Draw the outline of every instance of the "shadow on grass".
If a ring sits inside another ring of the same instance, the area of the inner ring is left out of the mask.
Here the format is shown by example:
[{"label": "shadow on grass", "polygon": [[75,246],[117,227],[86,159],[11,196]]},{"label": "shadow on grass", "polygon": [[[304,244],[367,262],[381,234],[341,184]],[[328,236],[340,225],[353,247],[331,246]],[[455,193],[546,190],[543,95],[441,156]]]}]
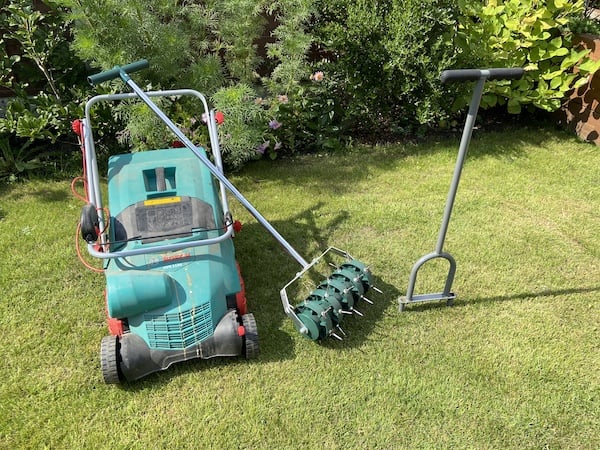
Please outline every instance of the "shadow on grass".
[{"label": "shadow on grass", "polygon": [[[183,373],[196,372],[201,376],[202,370],[218,367],[227,367],[240,364],[260,364],[283,361],[293,359],[295,355],[293,334],[297,333],[294,328],[283,324],[291,320],[285,315],[280,298],[279,292],[296,274],[302,267],[294,260],[262,226],[256,223],[244,225],[243,230],[235,237],[236,256],[241,268],[245,283],[249,310],[256,318],[259,336],[260,354],[256,360],[246,360],[242,357],[232,358],[216,358],[208,360],[192,360],[176,364],[165,371],[152,374],[138,382],[121,384],[122,389],[133,392],[163,385]],[[374,274],[374,285],[383,291],[383,295],[372,290],[366,295],[374,304],[370,305],[363,301],[357,307],[365,317],[348,316],[342,324],[347,335],[341,342],[331,338],[319,343],[306,339],[304,345],[320,345],[328,349],[340,349],[360,346],[371,333],[391,301],[397,297],[398,291],[392,286],[386,284]],[[322,251],[335,244],[329,242],[329,233],[348,219],[348,214],[342,210],[322,229],[317,227],[313,213],[323,205],[317,203],[311,208],[285,221],[275,221],[271,223],[302,256],[309,261],[317,255],[309,254],[309,247],[314,248],[315,242]]]},{"label": "shadow on grass", "polygon": [[[290,320],[284,313],[280,298],[279,292],[296,274],[302,267],[281,248],[274,238],[267,233],[260,224],[248,224],[236,239],[236,252],[245,278],[249,305],[253,310],[259,325],[263,323],[269,335],[265,339],[272,340],[271,333],[279,332],[283,323]],[[271,223],[308,262],[318,255],[309,252],[316,244],[319,254],[330,247],[338,247],[335,242],[330,242],[329,238],[333,231],[343,223],[350,220],[349,214],[342,210],[323,227],[318,227],[314,218],[322,204],[318,203],[311,208],[285,221],[276,221]],[[365,317],[349,316],[343,320],[342,326],[347,335],[342,342],[329,338],[319,344],[327,347],[346,348],[360,345],[371,332],[389,304],[398,294],[396,288],[384,282],[374,273],[374,285],[384,293],[382,295],[371,289],[366,295],[374,305],[361,301],[357,308]],[[310,285],[315,287],[335,270],[330,267],[330,272],[318,274],[307,273],[305,277]],[[281,336],[273,335],[277,349],[276,354],[285,354],[280,350]],[[323,259],[327,263],[340,263],[339,259],[329,258],[329,254]],[[305,297],[294,298],[290,296],[290,303],[294,305],[301,302]],[[344,249],[351,253],[353,249]],[[363,261],[367,266],[370,261]]]},{"label": "shadow on grass", "polygon": [[[526,292],[519,294],[498,296],[480,297],[469,299],[464,298],[464,296],[458,296],[451,308],[459,308],[481,304],[512,301],[530,299],[544,297],[554,297],[559,296],[583,294],[596,292],[600,292],[600,286],[594,287],[569,288],[563,289],[548,289],[537,292]],[[433,301],[429,302],[416,303],[413,305],[407,305],[405,312],[421,312],[433,309],[447,307],[445,301]]]},{"label": "shadow on grass", "polygon": [[0,197],[16,201],[26,197],[32,197],[42,202],[62,202],[67,200],[71,195],[69,189],[70,180],[65,180],[64,182],[51,184],[44,180],[40,179],[25,183],[0,184]]},{"label": "shadow on grass", "polygon": [[[242,193],[249,182],[260,182],[268,172],[269,178],[283,181],[286,185],[302,187],[311,184],[317,184],[325,191],[336,194],[343,194],[355,190],[358,183],[368,179],[372,176],[373,171],[393,171],[404,159],[451,152],[455,156],[458,152],[461,137],[459,132],[455,134],[432,135],[417,143],[404,142],[375,146],[359,145],[331,155],[304,155],[272,161],[257,161],[248,164],[240,174],[249,179],[239,181]],[[543,146],[546,141],[556,139],[558,132],[547,126],[516,126],[512,132],[504,128],[500,131],[486,129],[474,131],[467,158],[479,158],[491,156],[496,158],[514,160],[525,157],[529,148]]]},{"label": "shadow on grass", "polygon": [[512,295],[483,297],[479,297],[456,304],[456,306],[467,306],[471,304],[488,303],[528,299],[542,297],[551,297],[568,295],[592,293],[593,292],[600,292],[600,286],[594,287],[586,287],[574,288],[558,289],[554,290],[550,289],[546,289],[538,292],[530,292]]}]

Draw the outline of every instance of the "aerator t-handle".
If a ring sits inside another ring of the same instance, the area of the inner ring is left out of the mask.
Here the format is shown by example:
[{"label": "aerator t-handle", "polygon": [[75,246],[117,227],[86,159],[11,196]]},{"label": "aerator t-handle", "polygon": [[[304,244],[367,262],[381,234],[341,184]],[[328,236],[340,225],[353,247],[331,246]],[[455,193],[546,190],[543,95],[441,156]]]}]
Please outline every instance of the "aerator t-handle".
[{"label": "aerator t-handle", "polygon": [[[472,97],[461,140],[457,159],[449,191],[435,251],[424,256],[417,261],[413,267],[410,276],[406,296],[399,298],[399,308],[401,312],[408,303],[445,300],[450,306],[456,296],[451,290],[456,270],[456,263],[454,257],[449,253],[443,251],[444,243],[465,159],[470,142],[475,121],[483,92],[484,84],[488,80],[520,79],[525,71],[521,68],[493,68],[489,69],[464,69],[443,71],[440,77],[442,84],[457,81],[477,81]],[[437,258],[446,259],[449,263],[449,268],[444,287],[442,292],[426,294],[414,295],[414,290],[419,269],[427,262]]]}]

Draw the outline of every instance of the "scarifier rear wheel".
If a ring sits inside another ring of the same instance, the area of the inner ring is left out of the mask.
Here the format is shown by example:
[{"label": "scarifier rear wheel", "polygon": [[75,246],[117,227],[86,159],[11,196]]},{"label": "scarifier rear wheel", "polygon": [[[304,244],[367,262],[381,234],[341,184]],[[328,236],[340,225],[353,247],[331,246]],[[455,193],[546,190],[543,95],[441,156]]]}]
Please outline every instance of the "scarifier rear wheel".
[{"label": "scarifier rear wheel", "polygon": [[244,356],[248,359],[254,359],[258,357],[259,352],[258,331],[255,319],[252,313],[242,315],[242,323],[244,327],[245,331],[244,338]]},{"label": "scarifier rear wheel", "polygon": [[96,208],[93,204],[89,203],[82,207],[82,210],[80,218],[80,229],[82,237],[87,243],[94,243],[98,238],[99,217]]},{"label": "scarifier rear wheel", "polygon": [[119,367],[120,357],[120,348],[118,336],[106,336],[102,339],[100,352],[101,366],[102,373],[105,383],[110,384],[119,384],[122,380]]}]

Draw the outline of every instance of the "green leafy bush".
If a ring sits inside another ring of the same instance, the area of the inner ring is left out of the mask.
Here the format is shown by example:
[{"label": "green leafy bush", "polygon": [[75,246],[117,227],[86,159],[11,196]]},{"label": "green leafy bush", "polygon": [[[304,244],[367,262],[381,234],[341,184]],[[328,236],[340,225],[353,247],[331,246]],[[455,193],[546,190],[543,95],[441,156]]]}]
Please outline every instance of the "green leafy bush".
[{"label": "green leafy bush", "polygon": [[337,97],[354,129],[376,132],[380,129],[402,134],[418,132],[447,117],[469,103],[471,86],[466,82],[441,87],[438,76],[443,69],[478,67],[524,67],[528,72],[521,81],[488,83],[482,105],[485,108],[506,104],[509,112],[518,113],[523,105],[548,110],[557,109],[568,91],[586,82],[588,75],[597,70],[600,64],[586,59],[587,52],[572,47],[570,25],[583,13],[583,0],[571,2],[564,0],[490,0],[483,2],[476,0],[447,1],[441,0],[358,0],[336,0],[319,5],[320,15],[312,30],[318,36],[324,65],[333,78],[339,80]]},{"label": "green leafy bush", "polygon": [[19,50],[14,53],[0,52],[0,85],[11,92],[13,96],[7,107],[6,117],[0,120],[0,134],[14,133],[18,136],[30,139],[41,139],[55,142],[60,136],[64,136],[70,128],[69,115],[76,118],[81,112],[79,101],[82,97],[83,74],[84,64],[70,52],[67,39],[69,35],[69,25],[64,18],[64,11],[51,2],[47,3],[48,11],[43,13],[33,8],[30,1],[20,0],[11,0],[0,9],[0,27],[6,31],[0,42],[7,50],[7,44],[11,43]]},{"label": "green leafy bush", "polygon": [[583,0],[574,1],[560,0],[537,1],[529,0],[489,0],[485,3],[463,0],[459,2],[463,13],[456,41],[463,52],[470,56],[471,61],[479,66],[510,67],[523,67],[527,71],[523,79],[510,82],[491,82],[482,101],[484,107],[507,103],[508,112],[519,113],[523,105],[529,105],[545,110],[552,111],[559,108],[567,92],[587,82],[587,76],[599,69],[600,64],[585,57],[590,50],[580,50],[572,47],[569,22],[582,14],[584,6]]},{"label": "green leafy bush", "polygon": [[[11,89],[15,97],[0,120],[0,136],[10,136],[11,154],[30,159],[35,167],[37,143],[61,144],[70,133],[70,119],[81,116],[81,104],[92,92],[84,85],[86,74],[146,58],[152,67],[134,76],[140,86],[150,89],[190,87],[205,93],[227,118],[219,130],[225,162],[235,168],[264,154],[274,157],[284,152],[338,149],[354,138],[391,133],[391,137],[426,132],[432,124],[441,123],[469,102],[470,83],[440,84],[438,75],[447,68],[524,66],[528,71],[524,80],[488,83],[482,107],[506,104],[510,112],[519,112],[523,106],[554,110],[569,90],[582,84],[600,65],[586,59],[587,51],[574,49],[570,41],[578,19],[586,16],[583,0],[458,0],[334,0],[319,3],[312,0],[279,0],[272,2],[237,0],[175,2],[168,0],[44,0],[43,13],[24,0],[9,0],[2,3],[0,28],[6,30],[0,44],[17,43],[20,52],[0,53],[1,86]],[[165,147],[174,137],[144,106],[124,101],[120,106],[100,106],[95,109],[97,148],[109,152],[121,151],[124,145],[137,150]],[[207,134],[197,104],[164,98],[160,106],[196,143],[207,145]],[[98,92],[122,91],[122,83],[115,81],[94,89]],[[21,147],[26,140],[36,144]],[[117,135],[120,145],[109,136]]]},{"label": "green leafy bush", "polygon": [[43,166],[40,160],[40,149],[32,145],[32,141],[28,140],[21,140],[18,143],[14,138],[12,143],[8,136],[0,137],[0,181],[5,179],[14,180],[21,174],[38,169]]},{"label": "green leafy bush", "polygon": [[[220,129],[225,163],[237,168],[246,161],[260,156],[261,146],[271,139],[267,107],[268,102],[256,104],[256,98],[269,98],[291,93],[300,79],[309,73],[305,59],[312,39],[303,32],[312,0],[297,1],[282,0],[268,4],[251,0],[235,0],[196,2],[175,2],[164,0],[62,0],[63,4],[71,8],[75,29],[74,48],[78,55],[104,70],[142,58],[148,59],[151,64],[150,70],[136,74],[135,78],[141,86],[156,89],[187,87],[197,89],[213,99],[216,107],[226,112],[226,121]],[[123,106],[116,113],[128,123],[127,130],[121,136],[137,150],[163,146],[169,139],[155,119],[141,108]],[[196,120],[194,128],[200,135],[197,110],[184,103],[183,110],[166,104],[168,115],[183,129],[190,130],[190,119]],[[276,19],[266,54],[271,64],[267,64],[258,54],[257,41],[265,34],[266,18],[270,15]],[[270,72],[262,78],[257,74],[266,65]]]},{"label": "green leafy bush", "polygon": [[596,0],[586,0],[585,3],[583,13],[578,18],[577,16],[571,19],[569,24],[569,28],[573,33],[582,34],[587,33],[589,34],[600,35],[600,22],[598,14],[598,9],[600,9],[600,1]]},{"label": "green leafy bush", "polygon": [[322,71],[316,71],[307,79],[301,80],[289,91],[289,95],[278,95],[273,97],[270,102],[269,114],[273,117],[269,123],[275,144],[268,154],[275,157],[278,152],[292,153],[299,151],[307,152],[339,150],[351,139],[351,131],[348,127],[346,111],[344,109],[343,94],[339,89],[340,85],[339,80],[333,79],[334,73],[329,74]]},{"label": "green leafy bush", "polygon": [[3,173],[19,174],[42,167],[45,161],[61,158],[75,148],[75,138],[71,131],[71,120],[82,115],[83,82],[84,64],[69,51],[69,23],[65,19],[64,10],[51,1],[46,1],[40,10],[33,7],[31,1],[11,0],[2,3],[0,10],[0,27],[3,31],[0,44],[4,51],[0,51],[0,86],[10,93],[8,104],[0,120],[0,136],[2,143],[2,152],[0,159]]},{"label": "green leafy bush", "polygon": [[228,161],[232,168],[239,168],[249,160],[259,158],[271,143],[265,133],[267,129],[267,117],[259,99],[251,87],[242,82],[234,86],[222,88],[215,93],[212,98],[215,107],[224,114],[225,120],[223,126],[219,127],[221,146],[224,160]]},{"label": "green leafy bush", "polygon": [[388,0],[384,1],[366,0],[335,0],[321,5],[320,16],[314,28],[325,58],[327,72],[333,73],[333,78],[340,80],[339,91],[344,93],[344,108],[354,128],[370,133],[385,129],[397,132],[413,132],[423,125],[447,116],[450,112],[450,106],[446,103],[447,88],[440,86],[438,77],[442,70],[452,66],[455,61],[455,51],[452,40],[453,27],[458,19],[458,9],[452,0]]}]

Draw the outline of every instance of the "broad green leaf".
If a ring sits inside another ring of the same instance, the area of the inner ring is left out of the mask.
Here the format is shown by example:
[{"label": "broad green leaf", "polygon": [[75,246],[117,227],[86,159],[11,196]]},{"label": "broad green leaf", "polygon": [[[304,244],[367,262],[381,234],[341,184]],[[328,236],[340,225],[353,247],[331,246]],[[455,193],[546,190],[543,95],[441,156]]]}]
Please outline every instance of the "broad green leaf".
[{"label": "broad green leaf", "polygon": [[482,101],[482,105],[484,108],[493,107],[497,105],[498,103],[498,96],[492,93],[488,93],[483,96]]},{"label": "broad green leaf", "polygon": [[591,50],[587,49],[580,51],[576,51],[572,49],[568,57],[564,59],[561,64],[561,69],[566,69],[572,66],[578,62],[588,54],[589,54]]},{"label": "broad green leaf", "polygon": [[563,43],[562,38],[559,36],[550,41],[550,46],[553,47],[557,48],[557,49],[562,47]]},{"label": "broad green leaf", "polygon": [[576,89],[588,83],[589,79],[588,77],[583,77],[579,79],[574,83],[573,88]]},{"label": "broad green leaf", "polygon": [[564,72],[563,70],[557,70],[555,71],[543,74],[542,77],[545,80],[551,80],[561,76]]},{"label": "broad green leaf", "polygon": [[514,114],[520,114],[521,112],[521,105],[519,101],[514,99],[509,99],[507,106],[507,109],[509,113]]},{"label": "broad green leaf", "polygon": [[563,83],[562,78],[560,77],[554,77],[550,82],[550,88],[552,89],[556,89],[560,87]]},{"label": "broad green leaf", "polygon": [[579,65],[578,67],[581,72],[588,73],[593,73],[597,71],[600,67],[600,61],[596,61],[589,59],[588,60]]},{"label": "broad green leaf", "polygon": [[569,54],[569,50],[566,48],[563,47],[548,51],[546,57],[558,57],[565,56]]}]

